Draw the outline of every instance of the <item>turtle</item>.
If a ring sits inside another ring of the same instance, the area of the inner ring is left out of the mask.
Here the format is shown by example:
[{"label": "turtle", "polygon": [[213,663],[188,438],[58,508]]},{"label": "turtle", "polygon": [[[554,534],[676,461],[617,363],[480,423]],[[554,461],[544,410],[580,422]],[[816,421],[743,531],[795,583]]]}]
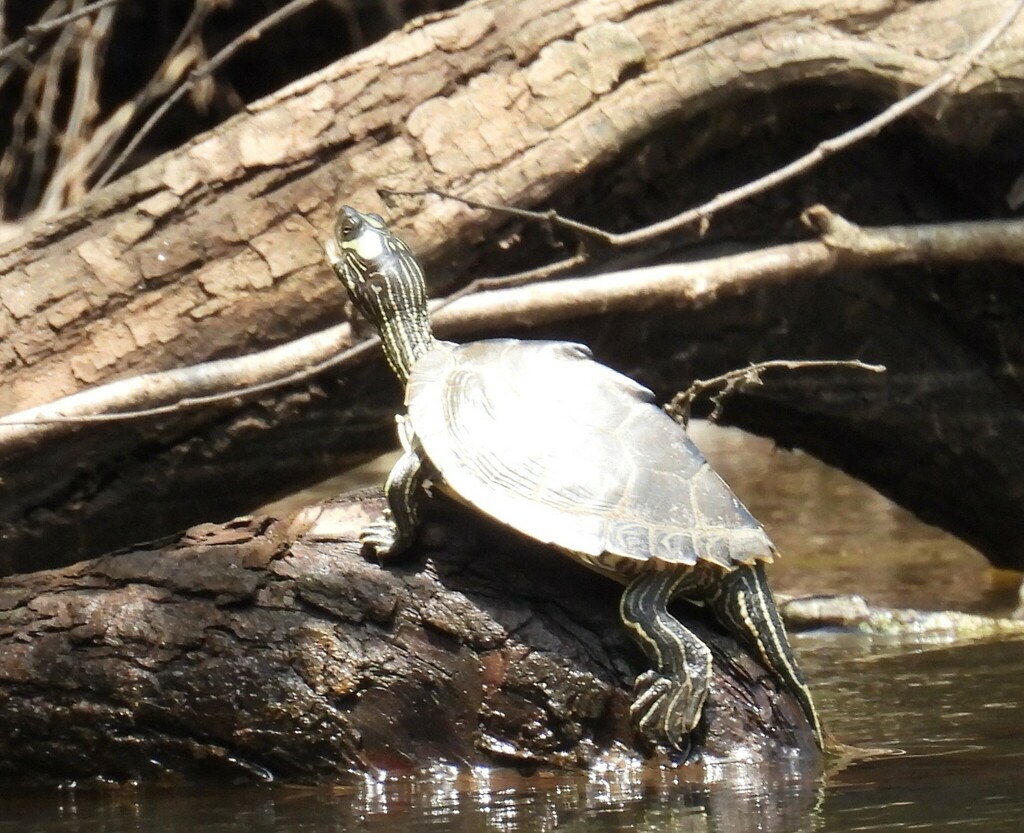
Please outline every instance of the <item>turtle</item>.
[{"label": "turtle", "polygon": [[413,539],[428,481],[463,503],[625,585],[620,602],[620,617],[653,665],[636,678],[630,714],[642,745],[652,752],[686,756],[708,693],[712,659],[709,647],[668,610],[669,602],[679,597],[709,609],[725,629],[749,646],[799,703],[820,749],[823,733],[807,683],[795,659],[764,571],[777,552],[766,532],[709,464],[685,430],[656,405],[654,393],[634,380],[594,360],[586,345],[559,341],[492,339],[458,344],[434,338],[429,320],[424,272],[408,246],[389,230],[381,216],[344,206],[326,248],[328,259],[354,304],[378,330],[387,362],[405,388],[405,413],[395,417],[403,452],[384,483],[387,510],[361,532],[360,541],[380,558],[402,552]]}]

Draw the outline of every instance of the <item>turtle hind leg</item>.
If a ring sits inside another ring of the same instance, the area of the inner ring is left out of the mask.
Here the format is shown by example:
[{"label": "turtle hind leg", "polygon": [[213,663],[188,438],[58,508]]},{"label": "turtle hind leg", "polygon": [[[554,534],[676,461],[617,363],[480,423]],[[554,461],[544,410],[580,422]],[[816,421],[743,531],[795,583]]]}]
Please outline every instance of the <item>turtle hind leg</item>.
[{"label": "turtle hind leg", "polygon": [[[706,596],[705,600],[721,623],[746,644],[755,649],[764,664],[796,698],[811,728],[819,748],[823,748],[824,739],[821,725],[808,686],[795,658],[766,576],[763,564],[759,562],[749,567],[741,567],[725,575],[714,591]],[[681,594],[686,595],[686,588],[680,588]]]},{"label": "turtle hind leg", "polygon": [[620,605],[621,618],[652,662],[654,669],[637,677],[631,715],[639,734],[651,748],[665,747],[667,751],[687,753],[688,737],[699,721],[708,690],[711,671],[711,652],[705,644],[668,613],[667,606],[685,575],[672,571],[643,572],[630,582],[623,593]]}]

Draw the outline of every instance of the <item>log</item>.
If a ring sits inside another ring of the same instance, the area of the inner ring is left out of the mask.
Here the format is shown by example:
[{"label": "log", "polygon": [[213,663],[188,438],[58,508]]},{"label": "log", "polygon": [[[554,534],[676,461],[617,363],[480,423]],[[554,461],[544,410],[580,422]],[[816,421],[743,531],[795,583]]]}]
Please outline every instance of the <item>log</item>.
[{"label": "log", "polygon": [[[440,764],[580,768],[602,761],[624,766],[637,754],[628,715],[631,680],[645,665],[617,618],[617,587],[562,557],[439,499],[434,501],[413,552],[398,563],[376,564],[360,556],[357,532],[384,508],[379,495],[354,494],[283,519],[251,517],[195,527],[172,541],[97,558],[71,567],[0,580],[0,780],[19,781],[163,779],[171,777],[330,781],[355,773],[405,772]],[[816,747],[797,703],[737,644],[683,606],[679,612],[715,650],[714,680],[695,748],[697,755],[768,760]]]},{"label": "log", "polygon": [[[382,205],[376,188],[436,186],[511,205],[551,205],[614,229],[634,227],[720,192],[791,158],[935,76],[1006,11],[1002,0],[946,0],[913,4],[843,0],[833,3],[750,4],[716,7],[693,1],[618,3],[490,0],[425,19],[249,108],[247,112],[95,194],[74,209],[0,249],[0,412],[9,413],[118,378],[261,350],[337,322],[346,311],[318,247],[342,201],[382,211],[422,257],[437,289],[478,275],[514,269],[549,257],[542,231],[441,199]],[[474,335],[532,334],[589,341],[599,356],[668,395],[692,380],[763,358],[855,358],[889,365],[885,380],[818,374],[792,377],[727,409],[726,418],[842,465],[908,506],[977,545],[997,564],[1022,565],[1024,443],[1020,411],[1021,269],[994,264],[933,271],[844,269],[798,280],[743,283],[653,310],[599,314],[537,327],[519,320]],[[334,472],[358,454],[383,446],[400,393],[378,363],[325,376],[242,406],[193,409],[138,423],[83,427],[3,450],[0,470],[0,568],[11,573],[67,563],[204,520],[222,521]],[[1019,166],[1024,25],[1017,21],[958,86],[936,97],[907,123],[778,191],[716,217],[707,233],[672,242],[688,258],[804,236],[796,218],[810,203],[823,202],[861,222],[897,223],[1005,216]],[[595,252],[590,269],[666,256],[662,245],[638,252]]]}]

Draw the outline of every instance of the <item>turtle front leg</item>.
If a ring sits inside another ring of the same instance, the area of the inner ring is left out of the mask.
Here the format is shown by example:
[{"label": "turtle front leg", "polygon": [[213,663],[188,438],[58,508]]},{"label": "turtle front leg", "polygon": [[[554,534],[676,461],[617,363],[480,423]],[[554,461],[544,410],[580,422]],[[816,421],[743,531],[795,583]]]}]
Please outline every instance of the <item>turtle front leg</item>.
[{"label": "turtle front leg", "polygon": [[652,662],[654,669],[637,677],[631,715],[639,734],[651,749],[664,748],[669,752],[685,752],[689,749],[688,736],[699,722],[709,686],[712,658],[707,646],[668,612],[667,606],[685,575],[674,571],[652,571],[640,574],[627,585],[620,603],[621,618]]},{"label": "turtle front leg", "polygon": [[360,534],[360,542],[370,548],[376,556],[382,558],[399,553],[411,544],[419,521],[418,499],[427,475],[424,459],[406,424],[399,418],[399,431],[405,451],[392,469],[384,485],[384,490],[388,505],[384,516],[370,523]]}]

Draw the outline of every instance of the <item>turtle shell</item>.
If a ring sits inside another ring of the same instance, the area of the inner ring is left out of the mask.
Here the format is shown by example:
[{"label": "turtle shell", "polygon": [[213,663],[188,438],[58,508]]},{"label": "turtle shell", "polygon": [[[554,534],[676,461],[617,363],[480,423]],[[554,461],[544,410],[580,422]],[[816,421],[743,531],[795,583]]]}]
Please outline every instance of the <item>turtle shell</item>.
[{"label": "turtle shell", "polygon": [[775,550],[761,526],[714,471],[683,429],[655,405],[653,393],[638,383],[592,360],[586,346],[563,342],[491,340],[460,345],[441,342],[414,364],[407,387],[408,420],[427,457],[450,489],[461,500],[534,539],[555,546],[600,569],[625,577],[642,563],[652,559],[674,565],[709,561],[726,568],[772,559]]}]

